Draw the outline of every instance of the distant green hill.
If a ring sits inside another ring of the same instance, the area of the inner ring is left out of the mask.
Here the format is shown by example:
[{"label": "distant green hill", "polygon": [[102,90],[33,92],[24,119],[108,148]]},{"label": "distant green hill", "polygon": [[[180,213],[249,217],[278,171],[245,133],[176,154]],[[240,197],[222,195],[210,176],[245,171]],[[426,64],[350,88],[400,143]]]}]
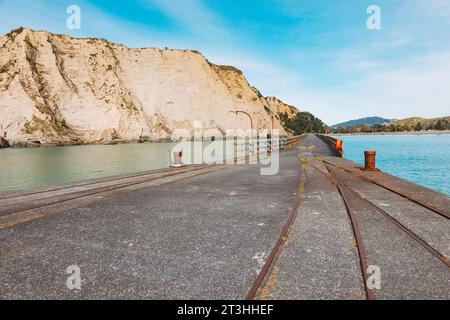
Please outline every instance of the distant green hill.
[{"label": "distant green hill", "polygon": [[427,119],[427,118],[414,117],[395,121],[395,125],[406,126],[413,128],[420,122],[421,125],[425,128],[427,128],[431,126],[436,126],[438,123],[438,121],[449,123],[450,123],[450,116],[446,117],[436,118]]},{"label": "distant green hill", "polygon": [[412,131],[435,130],[441,131],[444,130],[450,130],[450,116],[447,117],[435,118],[430,119],[418,117],[413,117],[400,120],[385,119],[380,117],[371,117],[349,121],[334,125],[332,129],[341,133],[370,132],[399,132]]},{"label": "distant green hill", "polygon": [[379,117],[368,117],[364,118],[353,120],[333,125],[331,128],[346,127],[354,127],[367,125],[368,126],[385,124],[389,124],[393,122],[393,120],[391,119],[387,119]]}]

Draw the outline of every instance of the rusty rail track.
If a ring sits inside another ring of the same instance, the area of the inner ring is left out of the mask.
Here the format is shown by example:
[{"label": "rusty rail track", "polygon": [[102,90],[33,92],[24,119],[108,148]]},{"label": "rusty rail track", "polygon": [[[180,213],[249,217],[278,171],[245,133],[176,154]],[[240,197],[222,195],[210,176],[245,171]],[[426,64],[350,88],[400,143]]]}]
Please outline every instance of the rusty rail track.
[{"label": "rusty rail track", "polygon": [[338,168],[355,176],[366,181],[374,184],[387,190],[403,197],[413,202],[442,216],[447,219],[450,219],[450,213],[442,210],[434,206],[414,198],[409,195],[398,190],[396,190],[375,180],[365,176],[359,175],[353,171],[348,169],[329,162],[325,160],[322,161],[327,165],[330,165],[334,167]]},{"label": "rusty rail track", "polygon": [[[287,220],[284,225],[278,238],[269,256],[254,282],[247,295],[246,300],[253,300],[257,299],[258,293],[263,286],[265,282],[270,276],[272,270],[276,263],[278,257],[287,239],[289,233],[294,223],[304,194],[305,176],[305,171],[303,170],[303,166],[299,166],[299,171],[298,194]],[[306,135],[302,135],[289,139],[287,143],[285,141],[285,147],[290,148],[302,141]]]},{"label": "rusty rail track", "polygon": [[[58,197],[60,198],[47,203],[32,205],[27,208],[6,210],[0,213],[0,218],[3,218],[11,216],[31,213],[36,210],[60,204],[74,200],[91,197],[109,192],[116,191],[141,184],[169,177],[177,176],[181,174],[200,171],[200,172],[172,181],[166,182],[165,184],[173,182],[177,182],[199,176],[221,170],[228,167],[224,165],[219,167],[211,165],[205,165],[192,170],[186,170],[173,172],[165,175],[126,183],[121,183],[106,187],[92,189],[90,190],[65,194]],[[8,223],[4,225],[0,224],[0,229],[6,228],[18,224],[24,223],[30,221],[27,219],[23,219],[15,223]],[[117,197],[125,195],[137,190],[127,190],[116,196]],[[41,200],[51,199],[48,197],[30,201],[31,203]],[[70,208],[68,209],[63,209],[58,211],[58,213],[67,211],[74,208]],[[202,169],[211,169],[213,170],[202,171]],[[97,202],[102,202],[102,200],[98,200]]]},{"label": "rusty rail track", "polygon": [[353,189],[347,186],[343,186],[356,197],[366,202],[370,206],[393,224],[411,238],[417,242],[428,251],[435,256],[440,260],[448,267],[450,267],[450,260],[441,253],[434,248],[424,240],[396,219],[391,216],[384,210],[379,207],[369,200],[358,193]]},{"label": "rusty rail track", "polygon": [[295,145],[302,141],[305,137],[305,135],[300,135],[286,140],[284,143],[285,148],[290,148]]},{"label": "rusty rail track", "polygon": [[355,238],[357,250],[359,256],[360,266],[364,282],[365,293],[368,300],[374,300],[375,296],[373,290],[368,287],[369,276],[368,273],[368,259],[358,221],[355,214],[348,197],[344,190],[342,185],[327,165],[325,165],[329,173],[331,181],[335,185],[339,192],[342,198],[347,211]]},{"label": "rusty rail track", "polygon": [[264,283],[268,278],[287,239],[290,230],[293,224],[298,213],[299,208],[302,200],[305,180],[305,172],[302,167],[299,167],[300,175],[298,189],[298,194],[294,205],[292,208],[287,220],[282,229],[281,233],[274,246],[269,256],[247,295],[246,300],[253,300],[257,298],[257,295]]},{"label": "rusty rail track", "polygon": [[172,171],[178,171],[183,169],[163,169],[159,170],[145,172],[123,176],[119,176],[102,179],[97,180],[93,181],[86,181],[72,184],[64,186],[58,186],[54,188],[35,191],[30,191],[25,193],[21,193],[16,195],[12,195],[4,197],[0,197],[0,201],[16,199],[23,197],[53,192],[70,189],[71,188],[75,188],[88,186],[92,185],[99,184],[128,179],[144,176],[152,175]]},{"label": "rusty rail track", "polygon": [[[145,174],[116,180],[112,179],[108,181],[88,183],[81,185],[64,187],[55,189],[52,191],[47,191],[34,193],[33,195],[45,194],[57,191],[75,189],[81,187],[92,186],[92,189],[65,193],[60,195],[50,195],[35,199],[29,200],[24,200],[19,202],[15,202],[6,206],[17,206],[23,203],[27,202],[31,203],[46,200],[55,200],[49,203],[32,207],[28,207],[27,210],[35,209],[41,207],[54,204],[89,196],[104,192],[110,191],[151,181],[181,174],[189,172],[193,172],[204,169],[210,166],[202,166],[194,169],[187,170],[165,171],[168,173],[155,177],[154,175],[159,173]],[[99,187],[95,187],[95,185],[118,181],[116,183],[109,186]],[[142,176],[149,176],[151,177],[120,183],[120,181],[133,179]],[[7,210],[0,210],[0,217],[11,213]],[[27,195],[21,195],[17,197],[6,199],[7,200],[29,196]],[[66,197],[68,198],[60,201],[56,198],[63,198]]]},{"label": "rusty rail track", "polygon": [[347,205],[349,203],[348,198],[348,193],[350,193],[352,197],[358,198],[359,200],[363,201],[388,221],[395,226],[398,230],[402,232],[432,254],[448,267],[450,267],[450,261],[447,257],[437,250],[431,245],[395,218],[386,211],[378,206],[374,203],[359,193],[353,188],[347,184],[338,180],[335,175],[333,171],[327,163],[325,165],[332,178],[333,183],[337,185],[346,205],[351,212],[351,207]]}]

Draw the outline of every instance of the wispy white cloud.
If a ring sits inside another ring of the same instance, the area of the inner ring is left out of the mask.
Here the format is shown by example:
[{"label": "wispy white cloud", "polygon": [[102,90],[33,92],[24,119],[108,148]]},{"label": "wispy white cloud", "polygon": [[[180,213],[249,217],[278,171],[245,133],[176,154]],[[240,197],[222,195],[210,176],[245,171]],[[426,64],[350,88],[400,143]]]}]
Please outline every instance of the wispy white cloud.
[{"label": "wispy white cloud", "polygon": [[450,70],[450,51],[408,59],[402,64],[395,67],[385,66],[367,74],[363,77],[345,84],[328,89],[322,89],[303,87],[290,99],[304,102],[304,106],[310,106],[310,110],[317,114],[330,124],[354,118],[376,115],[383,116],[387,118],[401,118],[415,116],[433,117],[448,116],[450,108],[450,93],[448,89]]},{"label": "wispy white cloud", "polygon": [[294,89],[304,85],[305,81],[300,74],[286,68],[277,64],[272,61],[253,53],[242,51],[238,49],[232,52],[212,52],[209,56],[214,63],[223,64],[230,64],[230,61],[235,66],[244,71],[245,75],[249,82],[260,90],[264,95],[281,97],[286,95]]},{"label": "wispy white cloud", "polygon": [[[421,0],[413,0],[412,3],[417,9],[417,12],[422,15],[438,17],[439,18],[446,18],[444,19],[450,18],[450,1],[446,0],[429,0],[425,1]],[[450,25],[450,20],[446,20],[447,21]]]},{"label": "wispy white cloud", "polygon": [[[66,26],[66,20],[68,16],[66,9],[70,2],[62,0],[42,0],[36,1],[16,0],[14,1],[0,1],[0,33],[4,34],[18,27],[27,27],[38,30],[46,30],[55,33],[67,34],[76,37],[94,37],[105,38],[113,42],[122,43],[132,47],[154,46],[158,47],[176,45],[178,41],[172,42],[169,40],[173,37],[147,25],[136,23],[121,19],[117,16],[113,16],[83,0],[76,1],[76,3],[81,9],[81,30],[69,30]],[[19,15],[17,8],[20,8]]]},{"label": "wispy white cloud", "polygon": [[210,42],[220,42],[230,38],[231,35],[227,28],[222,25],[221,16],[211,10],[200,0],[141,0],[141,3],[145,6],[152,8],[157,8],[174,20],[190,33]]}]

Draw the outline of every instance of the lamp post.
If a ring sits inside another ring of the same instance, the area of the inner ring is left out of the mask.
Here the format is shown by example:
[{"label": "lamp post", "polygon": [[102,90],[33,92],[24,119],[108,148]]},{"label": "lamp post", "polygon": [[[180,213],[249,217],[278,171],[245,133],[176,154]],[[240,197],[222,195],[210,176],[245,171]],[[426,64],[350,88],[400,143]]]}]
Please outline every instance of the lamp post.
[{"label": "lamp post", "polygon": [[233,110],[229,112],[232,113],[233,113],[237,115],[240,113],[244,114],[244,115],[248,116],[249,120],[250,118],[251,130],[251,140],[253,144],[253,132],[254,128],[253,124],[253,120],[252,116],[248,112],[240,110]]},{"label": "lamp post", "polygon": [[253,120],[250,114],[247,112],[239,110],[235,110],[237,111],[230,111],[230,113],[235,113],[237,116],[239,112],[240,113],[244,114],[248,116],[250,120],[252,132],[253,134],[253,128],[254,130],[253,124]]}]

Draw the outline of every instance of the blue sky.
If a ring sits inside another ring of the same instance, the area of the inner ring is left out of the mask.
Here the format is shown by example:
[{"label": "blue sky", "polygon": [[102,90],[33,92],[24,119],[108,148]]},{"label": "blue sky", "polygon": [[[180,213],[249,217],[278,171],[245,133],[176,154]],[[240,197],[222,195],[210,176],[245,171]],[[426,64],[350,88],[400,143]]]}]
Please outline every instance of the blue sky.
[{"label": "blue sky", "polygon": [[[100,37],[132,47],[164,47],[200,50],[211,62],[237,66],[243,70],[250,82],[266,95],[274,95],[289,103],[314,113],[329,124],[360,117],[377,115],[389,118],[403,118],[411,116],[433,117],[450,115],[450,0],[444,0],[360,0],[356,1],[344,0],[243,0],[239,1],[199,0],[32,0],[0,0],[0,32],[5,33],[16,27],[22,26],[80,37]],[[66,8],[73,3],[81,8],[81,30],[67,30],[66,25]],[[366,26],[368,5],[378,5],[381,10],[381,30],[369,30]]]}]

